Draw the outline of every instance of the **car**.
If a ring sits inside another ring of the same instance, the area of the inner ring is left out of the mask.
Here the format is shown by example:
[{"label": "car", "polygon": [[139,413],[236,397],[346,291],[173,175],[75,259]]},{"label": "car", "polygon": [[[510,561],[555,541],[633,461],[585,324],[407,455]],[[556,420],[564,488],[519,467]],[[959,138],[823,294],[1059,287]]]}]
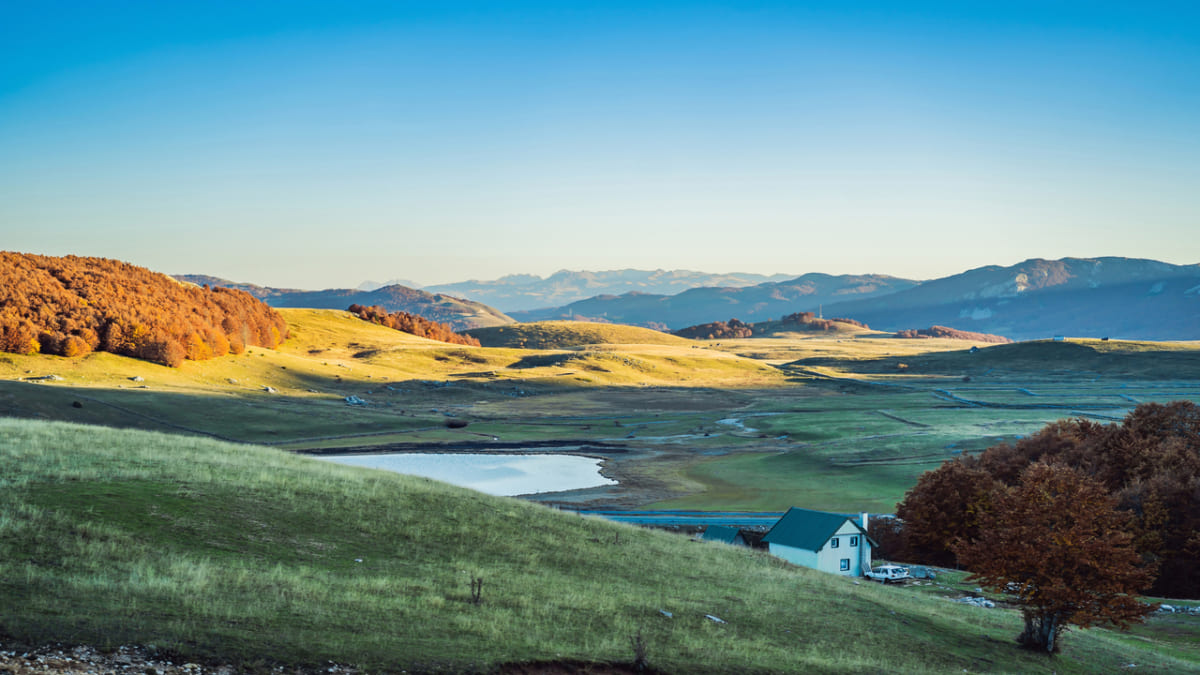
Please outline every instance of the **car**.
[{"label": "car", "polygon": [[908,567],[887,564],[875,567],[864,573],[864,576],[870,579],[876,580],[882,583],[900,582],[911,578]]}]

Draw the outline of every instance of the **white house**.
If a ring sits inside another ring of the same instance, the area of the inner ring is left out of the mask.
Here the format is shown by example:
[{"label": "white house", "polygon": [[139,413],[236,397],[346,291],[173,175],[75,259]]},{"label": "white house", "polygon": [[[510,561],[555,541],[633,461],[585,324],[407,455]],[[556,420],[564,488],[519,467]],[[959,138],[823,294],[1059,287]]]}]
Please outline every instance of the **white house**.
[{"label": "white house", "polygon": [[793,507],[773,526],[761,541],[767,544],[771,554],[793,563],[831,573],[852,576],[860,576],[871,566],[871,547],[875,545],[866,532],[867,514],[862,514],[861,523],[847,515],[802,509]]}]

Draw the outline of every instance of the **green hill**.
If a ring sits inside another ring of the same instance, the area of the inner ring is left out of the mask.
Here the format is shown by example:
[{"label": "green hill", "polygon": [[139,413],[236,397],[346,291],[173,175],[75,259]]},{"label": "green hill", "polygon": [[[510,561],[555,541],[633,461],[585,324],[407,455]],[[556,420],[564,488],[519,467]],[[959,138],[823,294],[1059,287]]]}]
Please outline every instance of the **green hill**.
[{"label": "green hill", "polygon": [[547,321],[477,329],[470,331],[471,336],[478,338],[484,347],[510,347],[534,349],[560,349],[597,344],[632,344],[687,345],[688,340],[650,329],[620,324],[608,324],[568,321]]},{"label": "green hill", "polygon": [[[1087,339],[1072,339],[1063,341],[1043,340],[988,346],[975,352],[964,350],[848,361],[837,359],[830,361],[848,370],[861,373],[893,373],[902,361],[910,372],[927,374],[974,375],[984,374],[1069,372],[1080,373],[1102,373],[1110,377],[1127,377],[1141,379],[1192,379],[1200,377],[1200,342],[1152,342]],[[824,365],[822,359],[806,359],[800,365]]]},{"label": "green hill", "polygon": [[[1151,641],[1099,630],[1073,632],[1056,659],[1017,650],[1012,641],[1021,620],[1015,612],[963,606],[909,589],[886,588],[790,566],[763,554],[568,514],[517,500],[492,497],[422,479],[335,465],[264,448],[152,433],[0,418],[0,635],[16,641],[97,645],[141,644],[198,661],[224,658],[259,670],[276,663],[317,667],[330,661],[392,671],[488,672],[502,664],[533,661],[630,662],[632,641],[641,635],[651,667],[678,673],[783,672],[970,672],[1075,673],[1116,672],[1129,663],[1170,673],[1193,669],[1169,636]],[[472,580],[482,582],[478,603],[473,601]]]}]

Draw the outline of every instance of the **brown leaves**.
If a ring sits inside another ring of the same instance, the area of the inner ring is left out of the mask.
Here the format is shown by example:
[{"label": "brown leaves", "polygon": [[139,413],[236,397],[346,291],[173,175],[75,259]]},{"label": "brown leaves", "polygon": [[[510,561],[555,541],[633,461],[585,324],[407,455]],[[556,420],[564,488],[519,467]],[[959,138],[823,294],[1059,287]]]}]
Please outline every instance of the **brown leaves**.
[{"label": "brown leaves", "polygon": [[210,289],[179,283],[167,276],[118,261],[99,258],[68,256],[60,258],[0,251],[0,351],[81,356],[95,349],[177,366],[186,358],[197,360],[219,356],[247,344],[274,348],[286,334],[286,323],[278,313],[247,293],[222,288]]},{"label": "brown leaves", "polygon": [[[1102,484],[1065,465],[1038,462],[1023,471],[1016,486],[997,485],[991,496],[991,507],[979,515],[977,535],[961,539],[952,546],[960,562],[973,571],[970,578],[997,592],[1016,592],[1029,618],[1042,622],[1052,617],[1056,632],[1070,623],[1083,627],[1106,623],[1122,627],[1141,619],[1153,609],[1135,597],[1153,581],[1153,567],[1145,565],[1132,543],[1130,514],[1116,510],[1116,502]],[[1025,641],[1038,632],[1027,628]]]}]

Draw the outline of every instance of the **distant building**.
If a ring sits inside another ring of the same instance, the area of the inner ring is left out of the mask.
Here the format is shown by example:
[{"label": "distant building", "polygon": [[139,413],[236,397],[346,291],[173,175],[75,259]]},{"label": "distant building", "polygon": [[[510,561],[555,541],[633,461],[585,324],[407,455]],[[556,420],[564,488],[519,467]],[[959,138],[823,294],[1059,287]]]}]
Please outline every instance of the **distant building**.
[{"label": "distant building", "polygon": [[1053,337],[1053,341],[1058,342],[1064,342],[1065,340],[1065,336],[1061,335],[1054,335]]},{"label": "distant building", "polygon": [[835,574],[850,576],[860,576],[871,566],[871,547],[876,543],[866,534],[867,514],[862,514],[860,523],[848,515],[802,509],[793,507],[763,537],[762,542],[767,544],[770,553],[792,563]]},{"label": "distant building", "polygon": [[748,546],[748,544],[738,528],[720,525],[709,525],[701,537],[702,540],[722,543],[740,546]]}]

